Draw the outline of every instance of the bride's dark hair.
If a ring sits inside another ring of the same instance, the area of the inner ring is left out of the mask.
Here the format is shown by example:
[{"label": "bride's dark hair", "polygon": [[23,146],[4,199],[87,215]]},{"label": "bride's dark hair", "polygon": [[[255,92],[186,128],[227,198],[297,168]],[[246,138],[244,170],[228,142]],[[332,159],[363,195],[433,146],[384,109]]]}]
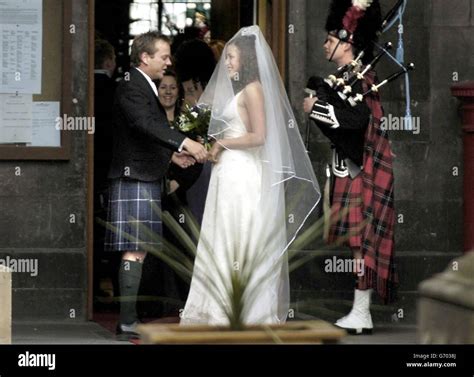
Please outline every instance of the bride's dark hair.
[{"label": "bride's dark hair", "polygon": [[231,41],[229,45],[233,45],[239,50],[240,56],[240,68],[238,74],[238,76],[232,77],[232,83],[235,93],[237,93],[245,88],[249,84],[255,81],[260,81],[259,70],[256,52],[255,43],[256,39],[254,35],[242,35]]}]

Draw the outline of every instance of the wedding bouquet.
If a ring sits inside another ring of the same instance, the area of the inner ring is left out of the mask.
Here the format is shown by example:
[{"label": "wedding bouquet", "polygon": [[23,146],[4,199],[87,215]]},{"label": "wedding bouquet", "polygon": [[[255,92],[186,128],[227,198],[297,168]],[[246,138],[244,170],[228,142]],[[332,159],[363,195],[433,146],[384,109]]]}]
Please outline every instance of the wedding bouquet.
[{"label": "wedding bouquet", "polygon": [[211,145],[208,136],[208,130],[211,117],[211,108],[197,105],[192,107],[186,104],[183,110],[174,123],[174,127],[178,128],[182,132],[186,134],[191,138],[198,141],[203,142],[206,149],[210,150]]}]

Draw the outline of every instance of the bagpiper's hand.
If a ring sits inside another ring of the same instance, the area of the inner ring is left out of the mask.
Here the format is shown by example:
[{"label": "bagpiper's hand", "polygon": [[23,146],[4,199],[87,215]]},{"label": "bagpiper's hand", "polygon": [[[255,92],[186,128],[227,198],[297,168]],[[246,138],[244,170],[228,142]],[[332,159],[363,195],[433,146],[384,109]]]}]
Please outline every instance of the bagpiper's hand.
[{"label": "bagpiper's hand", "polygon": [[312,111],[314,104],[318,99],[317,97],[308,97],[304,99],[303,106],[304,112],[309,114]]}]

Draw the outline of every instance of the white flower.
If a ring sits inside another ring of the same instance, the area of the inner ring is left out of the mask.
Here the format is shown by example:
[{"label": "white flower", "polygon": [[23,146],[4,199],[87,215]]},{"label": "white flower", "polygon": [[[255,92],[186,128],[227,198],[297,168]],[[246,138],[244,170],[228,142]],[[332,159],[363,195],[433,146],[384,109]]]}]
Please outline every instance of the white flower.
[{"label": "white flower", "polygon": [[198,116],[198,113],[194,111],[190,113],[192,114],[191,115],[195,118],[199,117]]},{"label": "white flower", "polygon": [[372,5],[373,0],[352,0],[353,5],[358,8],[364,11]]}]

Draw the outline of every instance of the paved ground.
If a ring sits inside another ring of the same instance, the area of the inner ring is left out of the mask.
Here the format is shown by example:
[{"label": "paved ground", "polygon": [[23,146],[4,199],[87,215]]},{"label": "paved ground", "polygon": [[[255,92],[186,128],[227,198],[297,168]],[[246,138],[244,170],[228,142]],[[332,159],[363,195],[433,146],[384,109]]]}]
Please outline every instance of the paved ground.
[{"label": "paved ground", "polygon": [[[79,324],[41,323],[22,322],[13,324],[13,343],[16,344],[116,344],[129,344],[129,343],[116,341],[113,334],[103,327],[94,322],[87,322]],[[342,344],[416,344],[416,327],[389,326],[376,328],[373,335],[349,336],[343,339]]]},{"label": "paved ground", "polygon": [[120,342],[115,340],[115,336],[109,331],[95,322],[85,322],[80,324],[54,323],[40,323],[22,322],[13,324],[12,339],[13,344],[129,344],[126,342]]},{"label": "paved ground", "polygon": [[342,340],[342,344],[417,344],[416,333],[416,326],[387,326],[385,327],[380,327],[375,329],[372,335],[368,335],[348,336]]}]

